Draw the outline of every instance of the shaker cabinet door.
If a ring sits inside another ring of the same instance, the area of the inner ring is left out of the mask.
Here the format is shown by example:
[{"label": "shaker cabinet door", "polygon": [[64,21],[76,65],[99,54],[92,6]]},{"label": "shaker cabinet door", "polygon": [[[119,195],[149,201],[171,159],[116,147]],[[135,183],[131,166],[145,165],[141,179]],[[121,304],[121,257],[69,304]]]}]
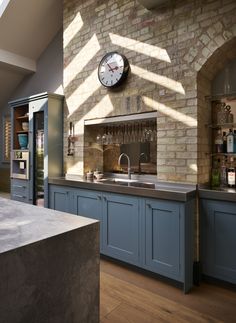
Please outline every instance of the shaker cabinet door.
[{"label": "shaker cabinet door", "polygon": [[180,270],[181,260],[181,242],[180,238],[181,234],[181,229],[180,208],[178,203],[168,201],[146,200],[145,205],[145,222],[144,220],[145,232],[145,267],[150,270],[168,277],[179,280],[181,274]]},{"label": "shaker cabinet door", "polygon": [[102,233],[103,229],[102,220],[102,193],[100,192],[93,191],[89,190],[77,189],[75,190],[74,191],[73,212],[73,213],[82,216],[98,220],[100,221],[100,247],[101,253],[103,248],[102,243]]},{"label": "shaker cabinet door", "polygon": [[212,277],[232,283],[236,285],[236,259],[235,255],[236,245],[236,202],[229,202],[201,199],[201,257],[203,274]]},{"label": "shaker cabinet door", "polygon": [[103,194],[103,240],[104,252],[105,254],[132,264],[138,264],[140,256],[139,249],[139,199],[135,197],[116,194]]},{"label": "shaker cabinet door", "polygon": [[70,213],[73,211],[71,207],[73,198],[72,193],[73,195],[72,190],[71,190],[67,187],[53,185],[49,185],[49,208],[59,211]]}]

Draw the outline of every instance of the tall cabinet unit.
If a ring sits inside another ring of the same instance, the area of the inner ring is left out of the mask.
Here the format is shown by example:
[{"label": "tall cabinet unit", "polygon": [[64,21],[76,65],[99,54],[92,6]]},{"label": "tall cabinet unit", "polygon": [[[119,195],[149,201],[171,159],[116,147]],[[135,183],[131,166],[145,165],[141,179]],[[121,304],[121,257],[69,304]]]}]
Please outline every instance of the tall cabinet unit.
[{"label": "tall cabinet unit", "polygon": [[48,177],[62,176],[63,170],[63,96],[49,93],[42,93],[30,97],[10,102],[12,122],[12,141],[11,164],[11,198],[15,200],[46,207],[48,206]]}]

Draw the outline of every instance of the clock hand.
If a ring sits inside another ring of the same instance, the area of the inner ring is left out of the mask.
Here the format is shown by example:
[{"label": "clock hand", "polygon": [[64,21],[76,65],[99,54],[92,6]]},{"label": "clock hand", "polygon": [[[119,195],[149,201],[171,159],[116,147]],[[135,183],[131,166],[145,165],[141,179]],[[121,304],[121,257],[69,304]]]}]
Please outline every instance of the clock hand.
[{"label": "clock hand", "polygon": [[109,63],[107,63],[108,67],[109,67],[109,71],[112,71],[113,73],[113,68],[111,67]]}]

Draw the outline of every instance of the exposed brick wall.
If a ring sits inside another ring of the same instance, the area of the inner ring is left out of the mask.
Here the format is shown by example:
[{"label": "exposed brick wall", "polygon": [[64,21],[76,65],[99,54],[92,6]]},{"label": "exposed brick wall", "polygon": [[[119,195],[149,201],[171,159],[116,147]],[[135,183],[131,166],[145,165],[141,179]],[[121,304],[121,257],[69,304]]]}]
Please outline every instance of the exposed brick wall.
[{"label": "exposed brick wall", "polygon": [[[210,107],[204,96],[210,93],[211,81],[217,71],[224,65],[226,60],[235,57],[234,43],[230,42],[236,35],[236,4],[235,0],[197,1],[176,1],[174,6],[148,11],[136,1],[128,0],[64,0],[64,89],[68,111],[65,117],[65,139],[67,138],[69,121],[75,122],[75,133],[80,137],[76,144],[75,157],[67,157],[67,140],[65,140],[65,150],[66,170],[71,173],[84,173],[84,162],[84,119],[134,113],[154,110],[158,110],[157,125],[157,176],[159,180],[192,182],[206,182],[209,177],[210,158],[206,157],[210,149],[209,130],[205,126],[210,117]],[[104,53],[116,50],[126,55],[131,65],[131,72],[126,83],[115,91],[109,91],[100,86],[97,76],[97,67]]]}]

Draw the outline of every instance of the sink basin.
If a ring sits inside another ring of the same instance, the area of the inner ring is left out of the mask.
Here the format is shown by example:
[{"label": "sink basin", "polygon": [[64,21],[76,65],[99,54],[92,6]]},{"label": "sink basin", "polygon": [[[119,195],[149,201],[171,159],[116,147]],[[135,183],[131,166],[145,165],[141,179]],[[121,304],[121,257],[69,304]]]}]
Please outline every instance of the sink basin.
[{"label": "sink basin", "polygon": [[118,178],[105,178],[107,179],[102,179],[99,181],[105,184],[115,184],[125,186],[137,187],[146,188],[150,188],[155,189],[155,184],[147,182],[140,182],[137,180],[128,179]]}]

